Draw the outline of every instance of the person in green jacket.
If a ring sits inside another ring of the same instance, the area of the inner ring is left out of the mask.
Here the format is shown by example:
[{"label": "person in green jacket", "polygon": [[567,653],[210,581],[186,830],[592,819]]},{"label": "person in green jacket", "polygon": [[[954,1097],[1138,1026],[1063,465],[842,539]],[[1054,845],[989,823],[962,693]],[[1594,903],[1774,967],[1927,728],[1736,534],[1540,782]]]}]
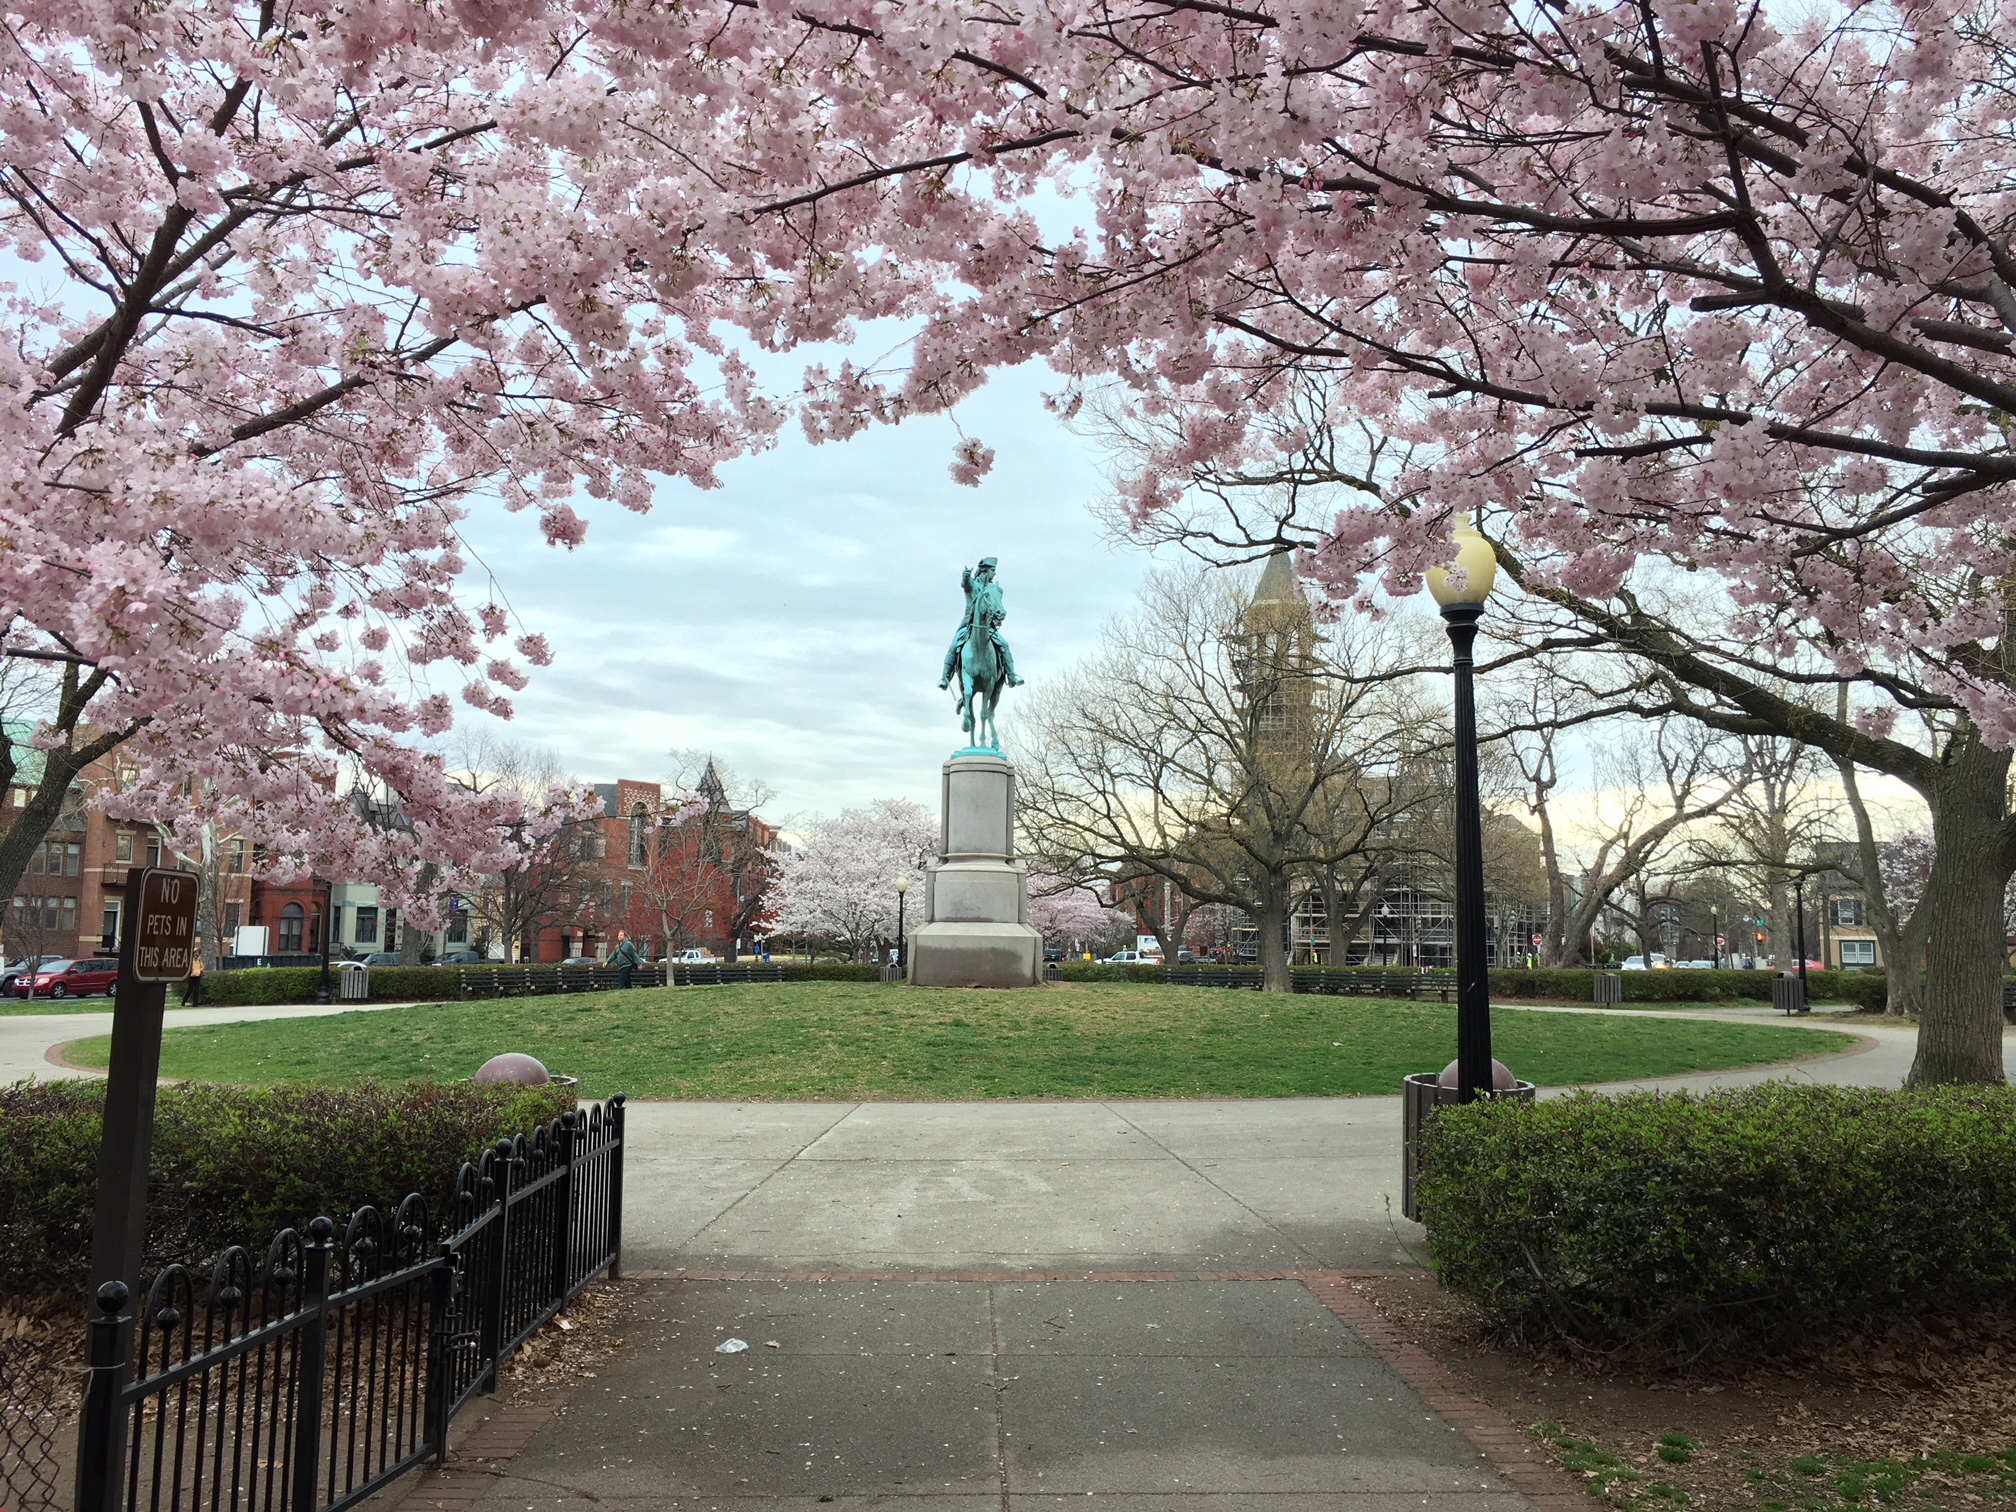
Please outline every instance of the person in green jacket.
[{"label": "person in green jacket", "polygon": [[608,964],[616,967],[619,973],[619,987],[628,990],[632,985],[632,974],[641,961],[641,956],[634,943],[629,940],[627,933],[619,931],[616,944],[608,959]]}]

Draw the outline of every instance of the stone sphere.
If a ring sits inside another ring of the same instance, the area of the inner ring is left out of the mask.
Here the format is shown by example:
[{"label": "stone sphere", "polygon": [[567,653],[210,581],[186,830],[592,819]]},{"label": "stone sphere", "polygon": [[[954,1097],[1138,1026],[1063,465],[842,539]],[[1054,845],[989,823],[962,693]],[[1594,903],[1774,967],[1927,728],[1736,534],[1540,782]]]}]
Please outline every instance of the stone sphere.
[{"label": "stone sphere", "polygon": [[545,1085],[551,1080],[549,1072],[536,1058],[520,1053],[505,1053],[493,1057],[478,1070],[472,1079],[477,1084],[509,1083],[532,1086]]},{"label": "stone sphere", "polygon": [[[1502,1063],[1494,1059],[1492,1063],[1492,1090],[1501,1092],[1513,1090],[1518,1080]],[[1454,1088],[1458,1086],[1458,1062],[1452,1060],[1438,1076],[1438,1086],[1445,1088]]]}]

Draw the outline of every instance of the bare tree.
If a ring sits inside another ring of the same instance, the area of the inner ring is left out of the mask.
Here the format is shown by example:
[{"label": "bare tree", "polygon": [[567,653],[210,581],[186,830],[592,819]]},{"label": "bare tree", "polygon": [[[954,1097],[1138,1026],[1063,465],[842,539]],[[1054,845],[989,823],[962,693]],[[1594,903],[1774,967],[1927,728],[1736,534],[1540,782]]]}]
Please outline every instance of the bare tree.
[{"label": "bare tree", "polygon": [[1298,882],[1319,868],[1341,868],[1373,840],[1402,787],[1395,778],[1434,723],[1409,683],[1385,675],[1406,632],[1386,620],[1355,616],[1328,626],[1317,623],[1281,557],[1259,576],[1200,569],[1151,577],[1137,618],[1108,626],[1099,653],[1033,700],[1018,761],[1018,819],[1033,851],[1060,877],[1151,875],[1168,880],[1195,901],[1239,908],[1255,922],[1267,990],[1291,990],[1284,928]]},{"label": "bare tree", "polygon": [[1544,671],[1526,688],[1525,720],[1501,740],[1527,785],[1526,805],[1537,824],[1549,906],[1541,951],[1545,966],[1572,966],[1605,915],[1615,916],[1643,941],[1648,939],[1653,907],[1671,902],[1671,887],[1651,881],[1655,873],[1681,853],[1694,826],[1720,813],[1742,789],[1742,757],[1714,732],[1680,719],[1638,725],[1606,747],[1597,746],[1583,844],[1570,845],[1561,834],[1558,807],[1562,800],[1561,744],[1564,731],[1583,722],[1585,707]]}]

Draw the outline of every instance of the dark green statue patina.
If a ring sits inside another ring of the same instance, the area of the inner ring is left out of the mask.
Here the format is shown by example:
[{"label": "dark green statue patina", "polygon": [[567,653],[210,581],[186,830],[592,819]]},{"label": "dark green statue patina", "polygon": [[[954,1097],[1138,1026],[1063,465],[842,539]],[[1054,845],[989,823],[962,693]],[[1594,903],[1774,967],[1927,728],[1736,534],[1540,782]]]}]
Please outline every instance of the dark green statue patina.
[{"label": "dark green statue patina", "polygon": [[955,706],[962,716],[962,728],[968,735],[971,749],[999,751],[995,714],[1002,688],[1023,684],[1015,670],[1012,654],[999,628],[1006,615],[1001,586],[995,581],[997,558],[986,557],[972,570],[962,569],[962,588],[966,597],[966,613],[945,657],[940,689],[948,687],[957,671],[960,693]]}]

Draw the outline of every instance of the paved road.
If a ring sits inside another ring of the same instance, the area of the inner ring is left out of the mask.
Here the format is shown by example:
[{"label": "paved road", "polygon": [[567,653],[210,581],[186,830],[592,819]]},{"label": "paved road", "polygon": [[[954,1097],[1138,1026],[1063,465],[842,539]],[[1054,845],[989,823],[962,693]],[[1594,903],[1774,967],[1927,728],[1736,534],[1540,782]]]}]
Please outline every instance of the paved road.
[{"label": "paved road", "polygon": [[[95,1009],[71,1010],[59,1013],[0,1015],[0,1086],[27,1078],[50,1079],[92,1074],[58,1066],[48,1058],[51,1051],[69,1041],[108,1034],[111,1029],[110,1003],[94,998]],[[408,1003],[389,1002],[364,1004],[239,1006],[185,1009],[169,1007],[164,1022],[170,1028],[253,1020],[323,1016],[350,1011],[374,1011],[415,1005]]]}]

